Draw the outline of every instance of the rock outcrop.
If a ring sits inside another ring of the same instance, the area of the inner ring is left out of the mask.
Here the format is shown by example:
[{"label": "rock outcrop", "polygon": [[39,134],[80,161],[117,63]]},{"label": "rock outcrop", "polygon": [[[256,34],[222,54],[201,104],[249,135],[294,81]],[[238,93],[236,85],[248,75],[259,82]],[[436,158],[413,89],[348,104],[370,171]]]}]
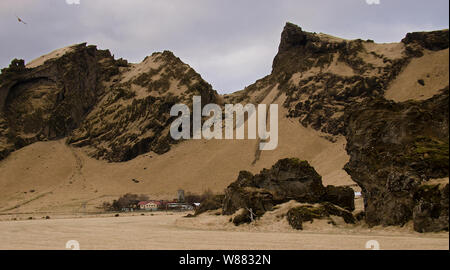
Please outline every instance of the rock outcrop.
[{"label": "rock outcrop", "polygon": [[433,180],[422,184],[415,193],[413,198],[415,203],[415,206],[413,210],[413,215],[414,229],[419,232],[428,232],[449,231],[449,188],[448,177],[445,181],[439,180],[437,181]]},{"label": "rock outcrop", "polygon": [[10,152],[37,141],[57,139],[67,137],[67,143],[77,147],[82,147],[90,156],[115,162],[130,160],[138,155],[152,151],[159,154],[169,151],[171,144],[176,143],[168,134],[171,121],[170,108],[179,101],[185,104],[192,104],[192,95],[202,96],[202,104],[217,103],[217,93],[191,68],[170,52],[156,53],[148,57],[141,64],[130,64],[124,59],[115,60],[108,50],[99,50],[94,46],[88,46],[84,43],[61,50],[61,55],[50,58],[39,65],[26,66],[23,60],[13,60],[9,68],[3,69],[0,78],[0,159],[5,158]]},{"label": "rock outcrop", "polygon": [[441,50],[449,48],[449,33],[448,29],[446,30],[426,32],[418,32],[408,33],[404,39],[401,39],[403,43],[410,47],[409,51],[414,51],[418,52],[418,56],[424,55],[418,50],[414,50],[416,49],[415,44],[425,49],[434,51]]},{"label": "rock outcrop", "polygon": [[119,64],[107,50],[99,50],[94,46],[86,46],[86,44],[71,46],[70,51],[57,58],[47,60],[45,64],[32,68],[27,68],[22,60],[13,60],[9,68],[3,69],[0,78],[0,139],[0,159],[5,157],[12,151],[37,141],[57,139],[67,136],[83,122],[84,118],[93,108],[103,94],[108,91],[102,83],[119,73]]},{"label": "rock outcrop", "polygon": [[325,192],[321,199],[324,201],[329,202],[335,205],[341,206],[343,208],[347,210],[352,211],[355,209],[355,193],[353,189],[349,187],[345,186],[337,186],[329,185],[325,187]]},{"label": "rock outcrop", "polygon": [[324,187],[322,183],[321,177],[307,161],[303,161],[293,158],[281,159],[270,169],[264,169],[258,174],[254,175],[246,171],[241,171],[236,181],[229,185],[225,192],[225,197],[223,205],[223,214],[230,215],[241,209],[251,210],[257,218],[262,215],[267,211],[271,211],[274,205],[279,204],[293,200],[304,203],[319,203],[327,200],[351,211],[354,210],[354,193],[352,189],[348,187]]},{"label": "rock outcrop", "polygon": [[[344,134],[344,125],[343,112],[348,105],[355,104],[374,97],[382,97],[390,82],[395,78],[414,56],[408,53],[404,46],[398,46],[396,55],[392,53],[392,49],[380,44],[376,44],[372,41],[354,40],[346,40],[323,34],[307,32],[298,26],[291,23],[287,23],[282,33],[278,52],[273,62],[271,74],[257,81],[243,90],[228,98],[231,102],[252,101],[258,103],[273,88],[278,88],[280,92],[287,96],[283,105],[288,109],[287,117],[298,119],[300,124],[329,134],[328,138],[333,141],[336,136]],[[424,50],[419,45],[419,50]]]},{"label": "rock outcrop", "polygon": [[327,219],[330,224],[333,224],[334,222],[330,216],[334,216],[343,218],[346,223],[354,224],[356,221],[352,213],[344,209],[338,207],[330,203],[325,202],[325,203],[314,205],[304,205],[290,209],[287,213],[287,219],[290,225],[295,229],[299,230],[303,230],[303,222],[312,222],[316,219]]},{"label": "rock outcrop", "polygon": [[203,80],[200,75],[169,51],[165,51],[161,53],[155,53],[148,57],[140,64],[135,64],[121,70],[120,74],[109,83],[111,91],[104,96],[95,109],[90,113],[79,127],[68,137],[68,142],[74,146],[81,147],[93,157],[114,162],[120,162],[130,160],[141,154],[152,151],[158,154],[169,152],[171,144],[178,143],[169,134],[170,125],[175,118],[170,116],[170,108],[177,103],[181,103],[191,106],[193,95],[201,96],[203,105],[210,103],[217,103],[217,94],[208,83]]},{"label": "rock outcrop", "polygon": [[[345,169],[356,183],[361,187],[365,205],[365,220],[370,225],[402,225],[411,220],[415,214],[416,230],[424,231],[423,227],[434,228],[432,224],[422,225],[417,224],[438,222],[435,228],[442,228],[440,216],[448,216],[448,207],[438,211],[431,210],[429,195],[434,198],[432,205],[440,205],[440,200],[445,201],[445,190],[442,195],[438,192],[426,191],[422,188],[430,179],[448,177],[449,155],[448,149],[449,133],[448,126],[449,120],[448,87],[439,94],[425,101],[411,101],[400,103],[396,103],[382,99],[371,100],[350,108],[345,112],[347,144],[346,148],[351,160],[346,164]],[[430,219],[424,218],[423,215],[430,217]],[[446,225],[448,229],[448,218]]]},{"label": "rock outcrop", "polygon": [[194,216],[196,216],[208,211],[221,209],[223,204],[224,196],[225,195],[214,195],[210,197],[205,199],[195,211]]}]

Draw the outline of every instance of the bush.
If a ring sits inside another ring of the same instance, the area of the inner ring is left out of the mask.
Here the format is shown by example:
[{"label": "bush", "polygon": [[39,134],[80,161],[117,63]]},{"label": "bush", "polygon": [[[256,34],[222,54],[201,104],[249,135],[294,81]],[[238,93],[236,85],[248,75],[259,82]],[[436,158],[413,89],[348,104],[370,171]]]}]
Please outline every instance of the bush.
[{"label": "bush", "polygon": [[185,201],[187,204],[200,203],[201,203],[207,199],[214,197],[216,195],[209,189],[200,194],[196,194],[188,192],[187,193],[185,196]]},{"label": "bush", "polygon": [[119,211],[123,209],[124,208],[136,208],[138,203],[141,201],[144,201],[149,200],[148,196],[144,195],[140,195],[128,193],[118,198],[120,199],[115,200],[111,203],[107,202],[104,202],[102,208],[107,211]]}]

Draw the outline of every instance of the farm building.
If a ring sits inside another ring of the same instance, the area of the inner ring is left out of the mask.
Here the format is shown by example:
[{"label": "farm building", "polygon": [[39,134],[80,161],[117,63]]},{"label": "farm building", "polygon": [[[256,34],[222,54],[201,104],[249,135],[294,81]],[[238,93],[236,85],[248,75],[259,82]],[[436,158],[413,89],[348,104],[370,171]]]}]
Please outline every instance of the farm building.
[{"label": "farm building", "polygon": [[158,210],[158,208],[160,204],[160,202],[156,201],[142,201],[138,203],[139,209],[143,210],[154,211]]}]

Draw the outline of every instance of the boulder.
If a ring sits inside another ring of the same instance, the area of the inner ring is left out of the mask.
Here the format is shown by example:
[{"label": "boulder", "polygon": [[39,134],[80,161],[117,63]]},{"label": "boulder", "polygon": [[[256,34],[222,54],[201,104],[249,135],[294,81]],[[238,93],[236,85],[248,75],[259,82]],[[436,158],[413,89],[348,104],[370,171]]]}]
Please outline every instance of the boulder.
[{"label": "boulder", "polygon": [[321,177],[309,163],[295,158],[280,159],[271,169],[264,169],[258,174],[254,175],[247,171],[241,171],[236,181],[229,185],[225,192],[225,196],[223,206],[223,214],[230,215],[241,209],[251,209],[257,218],[272,209],[274,205],[284,203],[293,200],[303,203],[317,203],[329,200],[329,202],[333,203],[350,210],[354,210],[354,193],[352,189],[348,187],[325,187],[323,186]]},{"label": "boulder", "polygon": [[252,209],[256,216],[261,216],[267,211],[271,211],[275,204],[273,198],[273,194],[269,191],[264,189],[252,187],[238,187],[240,188],[227,189],[225,193],[225,198],[223,206],[223,214],[230,215],[236,212],[237,210],[242,208],[247,209]]},{"label": "boulder", "polygon": [[224,197],[223,195],[214,195],[204,200],[196,210],[194,216],[196,216],[202,213],[212,210],[216,210],[222,208],[223,201]]},{"label": "boulder", "polygon": [[352,211],[355,209],[355,202],[354,204],[355,197],[354,190],[351,188],[347,186],[339,186],[327,185],[326,188],[325,193],[323,197],[323,201],[325,201],[330,202],[343,208],[347,210]]},{"label": "boulder", "polygon": [[233,224],[237,226],[242,225],[240,224],[250,223],[252,222],[251,215],[251,213],[246,209],[241,209],[241,210],[232,220]]},{"label": "boulder", "polygon": [[318,205],[314,205],[308,204],[309,205],[304,205],[290,209],[287,213],[287,219],[289,223],[294,229],[301,230],[303,229],[303,222],[310,222],[312,223],[314,219],[329,219],[331,224],[333,222],[330,218],[330,216],[338,216],[343,218],[345,222],[353,224],[355,223],[355,219],[352,214],[352,213],[344,209],[337,207],[330,203],[326,202]]},{"label": "boulder", "polygon": [[240,171],[237,181],[229,185],[225,193],[225,198],[223,212],[225,214],[231,214],[241,208],[252,208],[257,215],[271,209],[273,205],[293,200],[301,202],[318,202],[325,193],[325,188],[322,184],[321,177],[307,161],[303,161],[293,158],[281,159],[270,169],[263,169],[259,174],[255,175],[246,171]]}]

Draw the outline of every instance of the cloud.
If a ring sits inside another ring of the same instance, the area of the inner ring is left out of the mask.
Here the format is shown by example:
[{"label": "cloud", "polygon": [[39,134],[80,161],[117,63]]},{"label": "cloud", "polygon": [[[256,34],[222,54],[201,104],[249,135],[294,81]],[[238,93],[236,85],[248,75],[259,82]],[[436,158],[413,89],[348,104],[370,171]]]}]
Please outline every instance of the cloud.
[{"label": "cloud", "polygon": [[[0,5],[0,36],[2,40],[0,44],[0,66],[7,66],[13,57],[22,58],[28,61],[55,49],[76,43],[87,42],[111,51],[117,57],[122,57],[136,63],[155,51],[170,50],[195,69],[220,92],[229,92],[239,90],[271,72],[272,59],[276,53],[282,29],[286,20],[298,24],[308,31],[322,32],[346,38],[354,38],[373,39],[378,42],[388,42],[399,41],[408,31],[430,30],[448,28],[448,0],[424,1],[415,0],[381,1],[379,5],[368,5],[365,0],[315,1],[285,0],[257,0],[235,1],[209,0],[82,0],[80,5],[67,5],[64,0],[1,0]],[[27,21],[28,25],[17,24],[16,15]]]}]

